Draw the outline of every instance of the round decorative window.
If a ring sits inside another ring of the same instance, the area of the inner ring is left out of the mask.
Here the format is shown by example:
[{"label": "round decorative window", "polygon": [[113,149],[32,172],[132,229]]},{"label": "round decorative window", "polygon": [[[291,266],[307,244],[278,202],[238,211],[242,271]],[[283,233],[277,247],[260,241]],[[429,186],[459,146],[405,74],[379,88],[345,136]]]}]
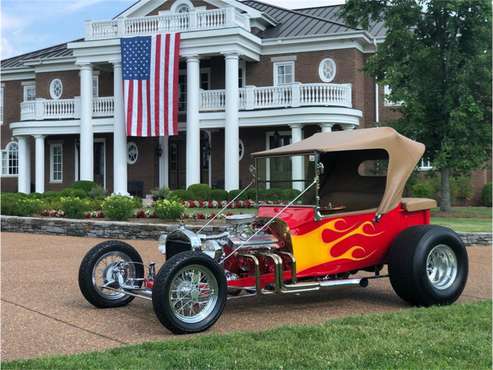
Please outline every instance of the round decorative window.
[{"label": "round decorative window", "polygon": [[131,165],[135,163],[137,163],[136,162],[138,158],[138,147],[136,143],[134,142],[129,142],[127,145],[128,155],[127,159],[127,163]]},{"label": "round decorative window", "polygon": [[61,98],[63,91],[63,85],[61,80],[57,78],[58,79],[53,79],[50,83],[49,90],[51,98],[56,100]]},{"label": "round decorative window", "polygon": [[243,141],[240,138],[239,143],[239,160],[242,160],[244,156],[245,149]]},{"label": "round decorative window", "polygon": [[335,78],[336,72],[336,64],[334,60],[330,58],[326,58],[321,61],[319,68],[319,73],[320,79],[324,82],[330,82]]}]

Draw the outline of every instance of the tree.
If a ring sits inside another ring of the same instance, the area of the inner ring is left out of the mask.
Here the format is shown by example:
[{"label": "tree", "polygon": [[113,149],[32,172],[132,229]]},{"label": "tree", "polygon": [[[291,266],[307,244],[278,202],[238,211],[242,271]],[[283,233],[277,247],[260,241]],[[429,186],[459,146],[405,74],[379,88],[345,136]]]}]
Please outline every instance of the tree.
[{"label": "tree", "polygon": [[451,209],[449,176],[454,173],[467,173],[483,165],[491,155],[491,0],[348,0],[342,14],[350,25],[367,29],[372,22],[383,21],[387,30],[384,42],[378,45],[377,52],[368,59],[364,69],[380,83],[388,85],[391,89],[390,100],[402,102],[402,118],[392,124],[401,132],[424,143],[428,149],[426,153],[441,176],[441,209],[447,211]]}]

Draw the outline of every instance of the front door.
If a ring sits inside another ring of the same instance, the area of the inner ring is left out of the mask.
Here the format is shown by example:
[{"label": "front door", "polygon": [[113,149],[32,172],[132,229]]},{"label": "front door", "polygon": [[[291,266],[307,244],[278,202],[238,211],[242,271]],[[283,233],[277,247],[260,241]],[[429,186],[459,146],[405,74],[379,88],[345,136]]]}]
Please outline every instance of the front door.
[{"label": "front door", "polygon": [[94,172],[93,174],[94,178],[94,182],[106,189],[106,147],[104,139],[96,139],[94,143]]}]

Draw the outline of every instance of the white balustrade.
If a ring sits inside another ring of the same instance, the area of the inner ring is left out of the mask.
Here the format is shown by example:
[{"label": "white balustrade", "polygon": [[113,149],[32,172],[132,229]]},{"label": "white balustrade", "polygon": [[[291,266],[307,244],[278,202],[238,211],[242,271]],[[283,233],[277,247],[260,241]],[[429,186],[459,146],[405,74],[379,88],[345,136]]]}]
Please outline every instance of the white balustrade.
[{"label": "white balustrade", "polygon": [[93,98],[93,117],[104,117],[113,116],[114,114],[114,98],[112,97],[95,97],[97,98]]},{"label": "white balustrade", "polygon": [[147,35],[169,32],[181,32],[218,29],[232,27],[241,27],[250,31],[250,22],[248,16],[240,13],[233,7],[219,9],[192,11],[185,13],[173,13],[162,15],[139,17],[124,18],[108,21],[88,21],[86,24],[86,40],[98,40],[128,36]]},{"label": "white balustrade", "polygon": [[[351,97],[352,89],[351,84],[340,84],[320,83],[306,84],[296,83],[288,85],[260,87],[250,86],[240,89],[240,93],[239,110],[245,110],[306,106],[327,106],[352,107],[352,101]],[[225,90],[201,90],[201,111],[221,111],[225,109]]]},{"label": "white balustrade", "polygon": [[[353,107],[351,98],[352,90],[351,84],[338,84],[322,83],[304,84],[297,83],[288,85],[260,87],[249,86],[239,89],[239,110],[246,110],[308,106],[326,106]],[[57,100],[39,99],[21,102],[21,120],[74,119],[80,119],[80,97],[72,99],[61,99]],[[225,111],[225,90],[200,90],[200,111]],[[93,117],[112,117],[114,113],[114,97],[94,97],[93,102]]]},{"label": "white balustrade", "polygon": [[[57,100],[39,99],[31,101],[26,101],[21,103],[21,121],[30,120],[68,119],[76,119],[80,118],[80,98],[77,97],[72,99],[61,99]],[[114,113],[114,97],[95,97],[93,100],[93,117],[111,117]]]}]

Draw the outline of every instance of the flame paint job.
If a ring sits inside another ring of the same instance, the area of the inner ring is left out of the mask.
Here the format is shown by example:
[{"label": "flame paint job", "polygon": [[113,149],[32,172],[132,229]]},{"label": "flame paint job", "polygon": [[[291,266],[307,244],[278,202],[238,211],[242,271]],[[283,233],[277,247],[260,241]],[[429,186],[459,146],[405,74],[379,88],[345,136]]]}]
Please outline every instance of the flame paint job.
[{"label": "flame paint job", "polygon": [[[348,213],[344,215],[327,216],[319,220],[315,220],[315,208],[298,206],[288,208],[280,217],[288,226],[291,237],[293,252],[297,262],[297,276],[301,278],[340,273],[366,268],[385,263],[385,258],[387,251],[395,237],[403,230],[411,226],[421,224],[428,224],[430,220],[429,210],[413,212],[407,212],[400,205],[392,211],[384,215],[378,223],[374,222],[375,212]],[[277,206],[259,207],[258,217],[272,217],[282,209]]]}]

